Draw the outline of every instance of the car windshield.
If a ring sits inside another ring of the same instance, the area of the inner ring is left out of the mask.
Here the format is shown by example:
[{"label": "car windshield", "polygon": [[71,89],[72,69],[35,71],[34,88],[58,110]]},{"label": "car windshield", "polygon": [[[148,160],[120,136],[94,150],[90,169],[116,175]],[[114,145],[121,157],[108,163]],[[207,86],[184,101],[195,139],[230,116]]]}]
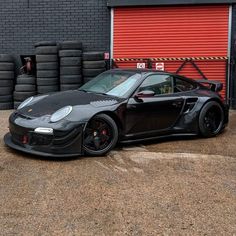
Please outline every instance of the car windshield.
[{"label": "car windshield", "polygon": [[105,72],[101,74],[92,80],[88,82],[78,89],[88,92],[91,92],[104,94],[118,97],[123,98],[127,98],[133,91],[136,87],[140,80],[141,76],[141,74],[136,72],[122,71],[108,71],[110,72]]}]

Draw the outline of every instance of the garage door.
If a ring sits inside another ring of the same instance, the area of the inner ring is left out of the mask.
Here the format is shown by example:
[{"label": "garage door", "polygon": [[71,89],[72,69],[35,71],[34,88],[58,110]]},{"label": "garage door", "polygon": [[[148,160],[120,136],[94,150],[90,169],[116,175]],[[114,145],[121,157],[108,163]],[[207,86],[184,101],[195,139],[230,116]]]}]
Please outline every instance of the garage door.
[{"label": "garage door", "polygon": [[[168,6],[156,7],[114,8],[113,57],[115,59],[144,58],[163,58],[164,66],[166,71],[175,72],[180,67],[182,63],[181,59],[190,58],[196,58],[196,63],[206,77],[211,80],[217,80],[224,83],[224,88],[223,95],[225,95],[226,79],[226,61],[228,45],[228,35],[229,5],[192,5],[190,6]],[[192,78],[199,78],[200,76],[195,67],[189,62],[179,73]],[[136,67],[136,62],[130,62],[127,59],[126,62],[118,62],[118,67],[128,68],[132,67]]]}]

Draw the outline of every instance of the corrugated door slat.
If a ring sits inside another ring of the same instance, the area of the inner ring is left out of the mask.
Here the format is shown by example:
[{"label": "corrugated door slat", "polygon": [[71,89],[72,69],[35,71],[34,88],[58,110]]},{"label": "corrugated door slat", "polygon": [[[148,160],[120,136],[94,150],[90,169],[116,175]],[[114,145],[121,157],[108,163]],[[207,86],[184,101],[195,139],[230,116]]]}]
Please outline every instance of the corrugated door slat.
[{"label": "corrugated door slat", "polygon": [[[228,25],[229,5],[192,5],[190,6],[140,7],[134,8],[118,8],[114,10],[114,47],[113,52],[114,58],[144,58],[167,57],[199,57],[222,56],[227,56],[228,40]],[[211,79],[216,79],[225,83],[226,73],[225,61],[213,62],[204,61],[197,63],[205,75]],[[184,70],[180,73],[190,77],[195,73],[194,67]],[[166,62],[165,69],[174,72],[171,69],[170,63]],[[119,66],[123,67],[125,63],[120,63]],[[179,65],[181,63],[177,62],[173,64]]]},{"label": "corrugated door slat", "polygon": [[160,57],[181,57],[216,56],[227,56],[228,26],[228,21],[229,7],[226,5],[218,5],[216,6],[191,6],[173,7],[133,8],[117,8],[114,12],[114,57]]}]

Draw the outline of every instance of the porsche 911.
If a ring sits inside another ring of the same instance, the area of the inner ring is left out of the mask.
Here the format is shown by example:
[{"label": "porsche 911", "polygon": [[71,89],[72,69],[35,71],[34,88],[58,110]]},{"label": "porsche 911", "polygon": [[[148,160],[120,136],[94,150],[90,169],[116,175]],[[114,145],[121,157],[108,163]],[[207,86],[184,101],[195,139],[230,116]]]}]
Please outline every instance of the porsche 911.
[{"label": "porsche 911", "polygon": [[9,116],[9,131],[4,138],[5,144],[14,149],[28,153],[42,156],[67,157],[83,155],[96,156],[101,156],[106,154],[110,151],[119,143],[129,143],[171,136],[178,136],[195,135],[209,138],[220,134],[228,122],[228,107],[219,93],[222,89],[222,84],[216,81],[206,80],[195,80],[171,73],[149,70],[138,70],[114,69],[103,73],[76,90],[66,91],[40,95],[28,98]]}]

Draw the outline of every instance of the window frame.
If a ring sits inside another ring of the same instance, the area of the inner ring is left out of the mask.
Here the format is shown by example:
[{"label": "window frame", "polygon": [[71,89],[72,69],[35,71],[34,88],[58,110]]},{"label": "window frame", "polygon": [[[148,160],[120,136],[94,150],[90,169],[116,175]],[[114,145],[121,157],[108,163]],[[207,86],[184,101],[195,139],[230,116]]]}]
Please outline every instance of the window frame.
[{"label": "window frame", "polygon": [[[173,90],[174,92],[172,93],[184,93],[193,91],[197,89],[198,87],[197,83],[194,81],[190,79],[176,75],[173,75],[173,84],[174,82],[173,87],[174,85]],[[177,91],[175,92],[176,83],[176,79],[178,79],[187,83],[191,84],[193,87],[193,89],[184,91]]]},{"label": "window frame", "polygon": [[175,93],[174,90],[174,76],[170,74],[165,74],[153,73],[155,74],[151,74],[146,77],[138,87],[133,95],[135,96],[135,95],[139,93],[139,90],[144,82],[150,77],[155,76],[166,76],[171,77],[171,83],[172,91],[171,93],[157,94],[156,94],[153,96],[149,98],[164,96],[173,95]]}]

